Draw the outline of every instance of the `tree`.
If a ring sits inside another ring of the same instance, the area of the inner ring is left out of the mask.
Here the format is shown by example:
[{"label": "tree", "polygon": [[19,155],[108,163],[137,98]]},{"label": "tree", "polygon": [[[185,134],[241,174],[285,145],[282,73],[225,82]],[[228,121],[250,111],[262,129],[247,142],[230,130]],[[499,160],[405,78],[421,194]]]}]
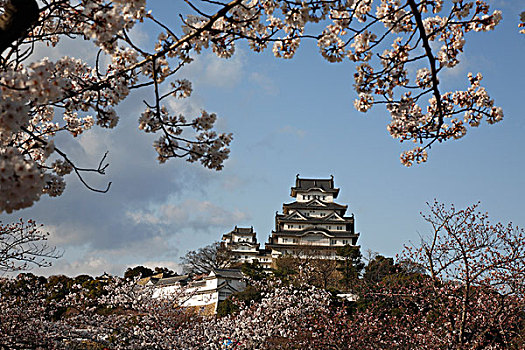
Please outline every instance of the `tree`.
[{"label": "tree", "polygon": [[60,258],[63,254],[55,248],[47,245],[46,241],[49,234],[41,231],[42,226],[31,220],[25,222],[21,219],[19,222],[5,225],[0,223],[0,271],[5,272],[14,272],[27,270],[34,266],[39,267],[46,267],[51,266],[51,261]]},{"label": "tree", "polygon": [[268,275],[264,270],[264,268],[257,262],[259,261],[256,261],[252,263],[246,262],[241,265],[241,269],[242,273],[250,279],[254,281],[260,281],[265,279],[269,276]]},{"label": "tree", "polygon": [[311,251],[307,254],[289,255],[284,255],[275,260],[275,268],[272,274],[284,282],[290,282],[296,285],[306,284],[327,290],[329,288],[337,289],[339,285],[340,274],[338,272],[338,264],[336,260],[332,259],[327,259],[323,252],[319,251]]},{"label": "tree", "polygon": [[128,267],[124,274],[124,279],[133,279],[137,277],[143,278],[148,277],[159,274],[161,274],[165,277],[170,277],[178,275],[173,271],[168,268],[164,267],[155,267],[154,270],[147,267],[141,266],[136,266],[132,268]]},{"label": "tree", "polygon": [[369,261],[365,268],[365,271],[363,275],[363,278],[368,281],[375,282],[380,282],[384,278],[395,273],[399,269],[395,266],[393,258],[388,258],[378,254],[373,259]]},{"label": "tree", "polygon": [[347,289],[353,286],[357,281],[363,268],[364,268],[364,264],[362,261],[362,256],[359,247],[348,245],[346,245],[337,249],[338,263],[339,263],[337,269],[342,275],[341,282]]},{"label": "tree", "polygon": [[219,318],[192,315],[175,306],[174,299],[152,297],[153,289],[137,286],[134,282],[116,277],[104,281],[106,294],[94,299],[86,296],[87,290],[77,283],[70,286],[69,293],[62,298],[47,298],[54,288],[46,289],[46,285],[35,280],[35,276],[21,275],[14,279],[0,279],[0,333],[0,348],[96,348],[127,349],[131,348],[180,349],[220,348],[227,342],[236,344],[239,349],[305,348],[320,349],[332,348],[331,343],[344,344],[345,335],[328,337],[322,332],[332,330],[334,312],[329,307],[330,296],[327,292],[305,285],[298,289],[291,285],[284,285],[278,281],[265,281],[224,306],[232,311],[238,308],[241,312],[234,312]]},{"label": "tree", "polygon": [[[380,280],[368,279],[368,283],[360,284],[358,290],[359,298],[352,309],[347,329],[351,329],[346,340],[358,349],[394,348],[399,349],[516,349],[523,347],[525,294],[523,293],[525,260],[524,231],[511,225],[493,224],[489,222],[487,214],[480,213],[475,205],[459,210],[452,206],[448,208],[436,202],[430,205],[430,214],[423,216],[431,226],[431,234],[418,245],[407,247],[399,262],[394,265],[397,271]],[[378,258],[382,265],[392,266],[388,259]]]},{"label": "tree", "polygon": [[168,277],[176,276],[177,274],[172,270],[168,268],[164,267],[155,267],[154,270],[154,274],[163,274],[163,276]]},{"label": "tree", "polygon": [[476,204],[461,210],[435,202],[429,206],[430,214],[423,216],[431,226],[430,235],[419,244],[405,249],[396,272],[378,282],[365,284],[360,291],[360,299],[353,313],[352,321],[357,326],[351,337],[352,344],[363,349],[381,348],[478,349],[508,349],[523,347],[525,298],[523,273],[525,269],[525,233],[513,225],[491,224],[486,214],[479,212]]},{"label": "tree", "polygon": [[[507,344],[510,333],[515,332],[517,327],[509,327],[508,323],[516,322],[515,318],[523,312],[525,291],[525,232],[509,223],[508,225],[489,223],[488,214],[478,211],[478,204],[459,210],[452,206],[448,208],[442,204],[435,202],[429,206],[430,214],[422,217],[433,227],[429,239],[423,241],[419,247],[407,249],[405,256],[419,265],[430,277],[433,300],[449,299],[442,309],[448,320],[446,329],[449,338],[459,345],[471,348],[485,346],[491,342]],[[505,333],[502,328],[507,328],[509,333]]]},{"label": "tree", "polygon": [[[153,348],[157,349],[234,347],[238,349],[347,349],[349,344],[358,349],[523,349],[525,330],[523,267],[525,263],[524,232],[510,225],[490,224],[485,214],[477,212],[475,206],[460,210],[435,203],[426,217],[432,228],[431,235],[419,245],[407,249],[396,266],[396,272],[378,281],[373,280],[357,285],[358,301],[349,305],[333,304],[331,294],[296,278],[293,284],[270,278],[254,282],[252,288],[238,294],[222,307],[223,317],[205,317],[190,315],[176,305],[176,299],[152,297],[154,289],[141,287],[132,281],[115,277],[100,279],[94,286],[89,276],[39,278],[31,274],[21,274],[16,278],[0,280],[0,348],[86,348]],[[308,261],[300,265],[294,276],[308,272]],[[389,258],[374,260],[390,262]]]},{"label": "tree", "polygon": [[[8,212],[31,206],[43,194],[58,196],[64,191],[64,175],[74,172],[90,190],[107,192],[110,184],[104,189],[92,188],[81,175],[88,171],[104,174],[107,166],[104,155],[98,167],[86,168],[77,164],[54,138],[59,132],[77,136],[97,125],[104,128],[114,128],[119,121],[114,107],[136,89],[151,89],[152,97],[139,117],[139,129],[160,135],[154,145],[160,163],[172,158],[183,158],[191,162],[200,161],[205,167],[220,170],[229,153],[232,134],[218,134],[212,129],[217,115],[204,111],[198,116],[188,117],[169,109],[168,98],[186,98],[192,93],[191,82],[173,77],[204,50],[210,48],[220,57],[227,58],[234,54],[236,41],[246,40],[252,50],[259,52],[272,45],[275,57],[292,59],[302,39],[316,40],[322,56],[331,63],[346,60],[358,63],[355,74],[356,108],[364,113],[375,104],[384,104],[392,117],[388,130],[393,137],[402,141],[413,141],[421,145],[402,154],[401,159],[406,166],[425,161],[431,145],[464,136],[468,127],[477,127],[484,118],[490,125],[501,120],[504,115],[480,84],[482,75],[468,75],[468,87],[466,91],[442,92],[439,75],[458,64],[458,56],[464,48],[467,33],[492,30],[502,17],[499,11],[491,12],[486,2],[426,0],[382,0],[373,7],[372,0],[317,0],[298,2],[279,0],[185,1],[192,14],[183,18],[183,29],[177,30],[161,22],[145,9],[145,1],[95,0],[80,1],[44,0],[40,9],[35,0],[10,0],[2,3],[4,10],[0,18],[0,86],[2,93],[0,100],[0,189],[4,195],[0,199],[0,210]],[[37,45],[55,45],[64,37],[91,41],[100,49],[93,67],[81,60],[65,57],[55,62],[46,59],[35,62],[32,55]],[[159,35],[153,51],[139,45],[128,34],[135,24],[146,20],[158,29]]]},{"label": "tree", "polygon": [[[190,318],[179,308],[174,306],[174,300],[169,298],[152,298],[153,289],[140,287],[135,282],[116,277],[112,277],[102,280],[90,280],[96,284],[89,288],[64,276],[55,278],[47,284],[28,274],[21,274],[14,279],[0,279],[0,331],[2,335],[0,342],[0,348],[51,348],[55,349],[88,348],[152,348],[169,349],[179,334],[178,329]],[[58,288],[66,290],[63,294],[57,295],[54,291]],[[103,293],[92,294],[102,286]]]},{"label": "tree", "polygon": [[195,251],[188,251],[185,256],[181,258],[184,268],[185,273],[197,274],[208,273],[213,269],[217,269],[226,267],[230,260],[230,256],[227,250],[223,249],[220,242],[217,242],[201,248]]},{"label": "tree", "polygon": [[311,265],[312,273],[314,278],[311,284],[319,288],[326,289],[330,287],[333,288],[337,288],[338,276],[337,268],[338,264],[336,260],[330,259],[326,259],[314,258],[309,260],[309,264]]},{"label": "tree", "polygon": [[137,277],[143,278],[152,276],[155,272],[149,268],[142,266],[137,266],[133,268],[128,267],[124,274],[124,278],[127,279],[133,279]]},{"label": "tree", "polygon": [[284,281],[288,281],[295,275],[299,274],[299,259],[291,255],[286,254],[281,256],[275,260],[275,265],[273,271],[274,276]]}]

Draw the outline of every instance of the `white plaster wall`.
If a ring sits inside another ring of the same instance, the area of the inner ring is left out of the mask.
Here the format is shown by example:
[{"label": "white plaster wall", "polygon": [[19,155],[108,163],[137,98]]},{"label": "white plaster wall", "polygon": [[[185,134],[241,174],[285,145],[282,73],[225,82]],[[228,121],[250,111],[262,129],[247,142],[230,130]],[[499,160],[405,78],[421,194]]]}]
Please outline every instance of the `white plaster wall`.
[{"label": "white plaster wall", "polygon": [[296,198],[297,202],[307,202],[315,198],[314,196],[318,196],[317,198],[320,200],[324,202],[333,202],[333,195],[329,194],[319,191],[311,191],[307,192],[301,192],[297,194]]},{"label": "white plaster wall", "polygon": [[302,215],[308,218],[309,217],[325,217],[331,214],[333,212],[330,210],[318,210],[310,209],[308,210],[302,210],[300,211]]}]

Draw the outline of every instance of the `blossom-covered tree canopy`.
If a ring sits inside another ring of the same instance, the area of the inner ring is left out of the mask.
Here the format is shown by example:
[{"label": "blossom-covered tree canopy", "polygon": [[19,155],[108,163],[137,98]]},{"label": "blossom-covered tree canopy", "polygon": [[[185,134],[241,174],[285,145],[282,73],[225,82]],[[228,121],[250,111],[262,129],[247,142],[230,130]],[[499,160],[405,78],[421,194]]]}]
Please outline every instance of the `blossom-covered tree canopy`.
[{"label": "blossom-covered tree canopy", "polygon": [[[159,135],[154,144],[160,163],[172,158],[183,158],[191,162],[200,162],[207,168],[220,170],[228,156],[232,134],[215,132],[214,126],[217,116],[204,110],[197,116],[184,115],[170,108],[167,99],[187,98],[192,92],[191,82],[176,75],[203,50],[211,48],[219,57],[228,58],[234,54],[236,41],[246,41],[254,52],[259,52],[271,46],[275,57],[291,59],[302,40],[316,40],[321,55],[330,62],[351,61],[357,63],[354,86],[358,96],[354,104],[359,111],[367,112],[374,104],[384,104],[391,115],[389,134],[401,141],[412,141],[420,145],[400,155],[402,163],[408,166],[427,160],[427,149],[436,142],[462,138],[469,128],[477,126],[484,120],[490,124],[500,121],[504,115],[481,85],[482,74],[467,74],[468,89],[461,91],[443,91],[439,78],[442,72],[457,65],[468,33],[492,30],[501,19],[501,13],[490,9],[485,1],[450,0],[313,0],[300,2],[285,0],[236,0],[230,1],[184,0],[192,13],[183,16],[183,28],[172,28],[169,23],[162,23],[146,9],[146,0],[87,0],[81,1],[45,0],[38,4],[35,0],[2,0],[0,6],[3,12],[0,18],[0,90],[0,185],[3,195],[0,199],[0,211],[8,212],[31,206],[43,194],[59,196],[65,188],[64,175],[74,172],[89,189],[104,192],[109,189],[92,188],[82,177],[83,172],[105,173],[105,156],[96,168],[82,168],[68,156],[68,150],[53,142],[57,133],[66,133],[75,137],[94,127],[115,128],[119,119],[115,107],[135,89],[151,89],[152,97],[138,117],[140,130]],[[78,58],[64,57],[54,61],[47,59],[35,60],[32,55],[38,45],[54,45],[65,38],[92,41],[100,50],[93,65]],[[132,39],[130,32],[136,24],[145,21],[157,26],[158,36],[154,49],[149,50]]]},{"label": "blossom-covered tree canopy", "polygon": [[[405,250],[398,261],[381,257],[369,261],[363,278],[356,272],[352,283],[328,283],[320,277],[319,258],[298,257],[290,259],[272,272],[257,274],[253,265],[244,270],[249,287],[220,302],[218,306],[225,312],[219,315],[209,315],[194,307],[184,308],[184,302],[197,293],[201,296],[212,289],[195,290],[191,283],[184,283],[166,293],[156,290],[159,286],[138,284],[138,277],[119,278],[105,274],[96,278],[84,275],[71,278],[64,276],[39,277],[26,273],[13,278],[0,278],[0,348],[45,348],[62,349],[85,348],[138,349],[345,349],[352,348],[365,349],[523,349],[525,342],[524,306],[525,240],[524,231],[511,225],[489,222],[487,214],[480,213],[475,205],[460,210],[434,202],[425,218],[431,229],[428,239]],[[353,296],[351,300],[338,298],[341,294]]]}]

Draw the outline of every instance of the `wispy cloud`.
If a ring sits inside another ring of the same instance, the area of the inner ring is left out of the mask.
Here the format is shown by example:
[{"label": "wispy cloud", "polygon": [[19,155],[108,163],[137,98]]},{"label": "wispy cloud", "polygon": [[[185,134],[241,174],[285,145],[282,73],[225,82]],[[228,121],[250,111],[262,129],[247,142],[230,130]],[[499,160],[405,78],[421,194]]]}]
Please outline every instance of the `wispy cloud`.
[{"label": "wispy cloud", "polygon": [[204,53],[196,57],[192,64],[184,69],[179,76],[184,77],[189,79],[197,86],[232,88],[236,87],[241,81],[245,74],[245,61],[243,52],[239,51],[233,57],[228,59],[220,58],[210,52]]},{"label": "wispy cloud", "polygon": [[229,211],[208,201],[200,201],[189,199],[179,204],[165,204],[153,210],[147,210],[129,211],[125,214],[136,224],[143,224],[163,226],[171,226],[176,224],[177,230],[183,230],[189,228],[200,231],[215,231],[218,229],[234,225],[239,222],[249,219],[249,215],[239,210]]},{"label": "wispy cloud", "polygon": [[274,96],[279,94],[279,88],[277,84],[270,78],[269,77],[258,72],[252,72],[249,76],[249,80],[251,81],[261,88],[266,94]]},{"label": "wispy cloud", "polygon": [[302,138],[307,134],[305,130],[288,125],[286,125],[279,129],[278,128],[278,132],[282,134],[287,134],[292,135],[297,137]]}]

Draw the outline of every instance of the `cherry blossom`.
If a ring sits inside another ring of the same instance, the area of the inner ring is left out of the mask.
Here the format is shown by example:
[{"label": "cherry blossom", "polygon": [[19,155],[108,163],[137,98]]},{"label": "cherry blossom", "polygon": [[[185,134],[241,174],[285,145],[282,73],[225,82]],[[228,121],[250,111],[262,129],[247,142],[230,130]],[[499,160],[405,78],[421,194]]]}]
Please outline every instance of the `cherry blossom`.
[{"label": "cherry blossom", "polygon": [[41,225],[37,225],[34,221],[30,220],[26,222],[21,220],[18,222],[4,225],[0,223],[0,271],[4,272],[14,272],[27,270],[34,266],[41,267],[47,267],[51,265],[51,260],[59,258],[63,254],[54,247],[48,246],[46,242],[49,234],[41,231]]},{"label": "cherry blossom", "polygon": [[[161,22],[146,7],[145,0],[123,1],[119,0],[43,1],[39,10],[36,0],[25,0],[24,4],[11,1],[2,2],[3,8],[10,7],[1,17],[12,24],[2,29],[0,71],[0,147],[5,170],[24,164],[27,172],[21,178],[10,170],[2,171],[2,192],[10,193],[8,201],[2,201],[1,211],[11,211],[30,206],[43,194],[60,195],[64,189],[64,175],[71,171],[90,189],[102,192],[110,190],[93,188],[81,176],[86,170],[104,174],[107,166],[104,156],[98,167],[84,168],[68,157],[67,150],[53,143],[56,133],[68,133],[75,138],[94,127],[115,128],[120,120],[116,107],[136,89],[150,89],[151,96],[143,111],[136,113],[140,130],[158,135],[153,145],[160,163],[172,158],[182,158],[216,170],[223,169],[233,135],[214,131],[216,114],[204,110],[198,115],[184,115],[170,107],[169,98],[190,98],[192,83],[180,75],[181,68],[191,63],[197,55],[209,49],[222,59],[234,56],[236,41],[247,41],[250,48],[258,53],[270,47],[276,57],[292,59],[303,40],[316,40],[321,56],[330,62],[350,61],[357,63],[354,86],[358,96],[354,103],[356,109],[364,113],[377,104],[384,104],[391,117],[387,130],[394,138],[419,144],[401,155],[401,162],[407,166],[426,161],[430,147],[438,143],[460,138],[483,121],[492,124],[503,119],[503,113],[480,84],[482,77],[478,73],[467,76],[467,89],[442,93],[439,77],[443,72],[456,66],[471,32],[491,31],[501,21],[501,11],[491,11],[486,1],[398,0],[343,0],[294,2],[283,0],[238,0],[201,3],[189,0],[185,2],[190,12],[183,17],[183,26],[179,30]],[[99,50],[94,64],[72,57],[64,57],[54,61],[48,59],[34,60],[32,54],[35,45],[55,46],[65,37],[80,40],[89,39]],[[156,43],[151,51],[130,38],[130,31],[141,22],[148,22],[157,28]],[[24,188],[25,194],[18,199],[19,188]],[[17,16],[24,5],[25,16]],[[68,169],[55,164],[67,164]]]}]

